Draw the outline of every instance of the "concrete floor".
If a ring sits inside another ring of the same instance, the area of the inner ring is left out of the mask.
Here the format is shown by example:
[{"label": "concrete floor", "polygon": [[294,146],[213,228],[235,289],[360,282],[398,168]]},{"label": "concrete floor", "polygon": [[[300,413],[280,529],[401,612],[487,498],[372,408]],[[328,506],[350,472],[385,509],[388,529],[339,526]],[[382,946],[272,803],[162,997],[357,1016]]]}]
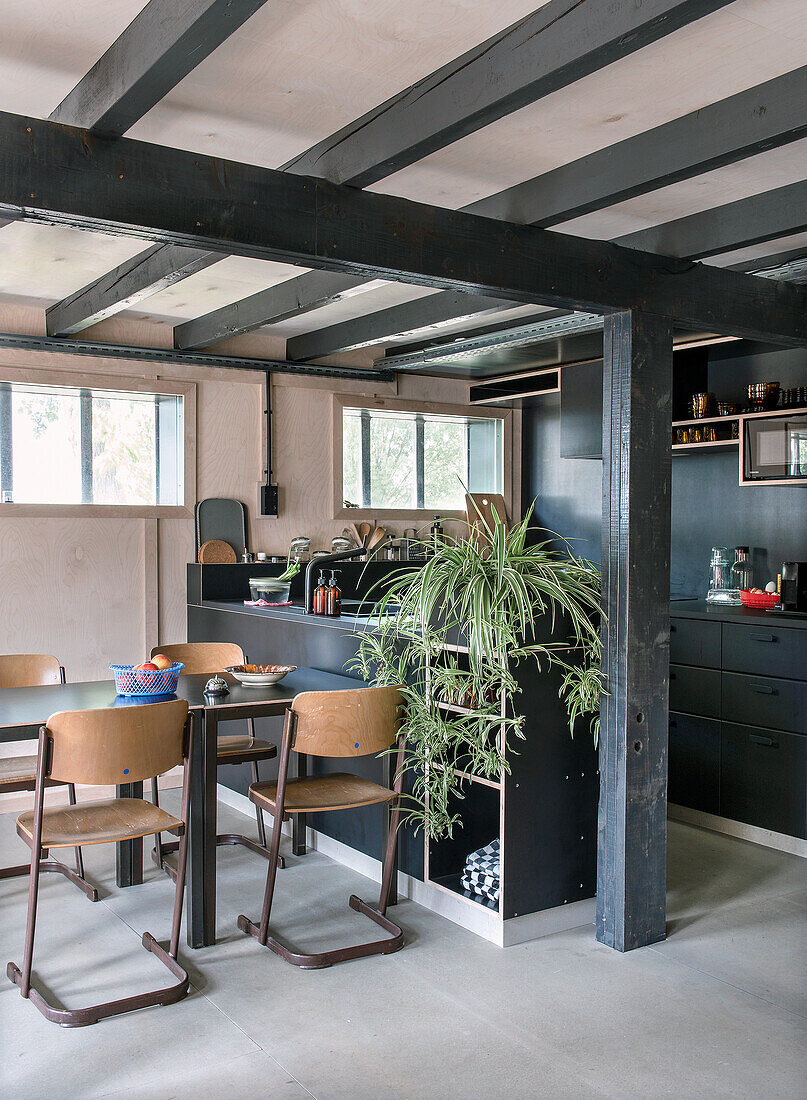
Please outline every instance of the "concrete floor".
[{"label": "concrete floor", "polygon": [[[264,865],[244,849],[219,850],[219,944],[200,952],[181,952],[194,984],[190,996],[178,1005],[131,1014],[72,1031],[47,1023],[4,977],[6,959],[21,960],[27,887],[24,879],[1,882],[0,1090],[16,1100],[47,1097],[235,1098],[538,1097],[798,1097],[807,1095],[807,1003],[806,998],[807,864],[804,860],[671,822],[669,852],[669,938],[663,944],[622,955],[598,945],[589,926],[502,951],[408,901],[394,911],[408,935],[401,953],[351,962],[324,971],[304,972],[285,964],[234,928],[238,912],[258,916]],[[111,846],[87,850],[88,873],[104,892],[95,906],[57,875],[43,878],[35,967],[42,981],[70,1006],[164,983],[166,972],[138,944],[144,928],[164,939],[168,934],[172,889],[150,863],[143,887],[116,892]],[[372,899],[376,886],[314,852],[279,873],[275,927],[302,946],[367,939],[364,919],[344,907],[350,891]],[[0,862],[19,862],[25,853],[9,815],[0,819]],[[233,832],[250,829],[249,821],[221,806],[221,819]]]}]

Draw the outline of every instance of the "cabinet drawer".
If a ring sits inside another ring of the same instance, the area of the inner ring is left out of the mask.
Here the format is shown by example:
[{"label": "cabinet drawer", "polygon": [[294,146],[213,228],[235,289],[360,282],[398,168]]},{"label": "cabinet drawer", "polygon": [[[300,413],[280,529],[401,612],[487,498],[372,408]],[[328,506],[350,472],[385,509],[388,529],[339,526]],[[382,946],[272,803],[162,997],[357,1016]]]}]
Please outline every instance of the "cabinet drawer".
[{"label": "cabinet drawer", "polygon": [[763,622],[758,626],[731,624],[723,624],[723,668],[728,671],[749,673],[794,679],[807,679],[807,630],[783,629]]},{"label": "cabinet drawer", "polygon": [[720,718],[721,682],[720,671],[673,664],[670,667],[670,710],[680,712],[716,718]]},{"label": "cabinet drawer", "polygon": [[721,668],[721,623],[702,620],[678,618],[671,618],[670,657],[673,663],[714,668]]},{"label": "cabinet drawer", "polygon": [[720,722],[678,713],[671,713],[669,723],[668,800],[677,804],[713,814],[719,814]]},{"label": "cabinet drawer", "polygon": [[722,677],[722,713],[725,720],[801,734],[807,733],[807,684],[795,681],[755,675],[744,675],[733,673],[724,673]]},{"label": "cabinet drawer", "polygon": [[807,838],[807,738],[797,735],[753,728],[743,725],[724,722],[722,726],[720,774],[720,814],[725,817],[800,838]]}]

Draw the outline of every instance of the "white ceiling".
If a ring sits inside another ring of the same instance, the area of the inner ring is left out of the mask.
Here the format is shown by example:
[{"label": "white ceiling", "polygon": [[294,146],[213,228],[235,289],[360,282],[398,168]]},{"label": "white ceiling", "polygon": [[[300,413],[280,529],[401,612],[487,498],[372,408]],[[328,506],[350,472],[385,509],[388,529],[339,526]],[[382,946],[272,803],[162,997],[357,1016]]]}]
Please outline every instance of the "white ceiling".
[{"label": "white ceiling", "polygon": [[[128,132],[135,138],[275,167],[402,89],[542,5],[536,0],[283,0],[271,0]],[[463,139],[375,185],[373,190],[456,208],[807,63],[807,0],[737,0],[726,8]],[[0,41],[0,109],[46,117],[144,5],[142,0],[4,0]],[[0,229],[0,301],[51,305],[145,247],[126,239],[19,223]],[[605,239],[805,178],[807,141],[802,141],[577,219],[562,230]],[[241,258],[229,258],[138,304],[137,314],[173,322],[197,316],[306,270]],[[424,288],[378,284],[323,310],[272,327],[281,336],[311,330],[430,293]],[[733,263],[774,250],[767,245],[747,248],[709,262]],[[441,332],[470,326],[457,322]]]}]

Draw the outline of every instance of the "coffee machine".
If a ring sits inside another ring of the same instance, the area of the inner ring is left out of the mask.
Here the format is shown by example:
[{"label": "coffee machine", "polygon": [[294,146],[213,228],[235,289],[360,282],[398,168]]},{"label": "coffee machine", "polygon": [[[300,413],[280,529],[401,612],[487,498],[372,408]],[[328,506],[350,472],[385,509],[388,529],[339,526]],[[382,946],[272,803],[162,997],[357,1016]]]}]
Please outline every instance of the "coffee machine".
[{"label": "coffee machine", "polygon": [[780,598],[782,610],[794,612],[807,612],[807,562],[786,562],[782,565]]}]

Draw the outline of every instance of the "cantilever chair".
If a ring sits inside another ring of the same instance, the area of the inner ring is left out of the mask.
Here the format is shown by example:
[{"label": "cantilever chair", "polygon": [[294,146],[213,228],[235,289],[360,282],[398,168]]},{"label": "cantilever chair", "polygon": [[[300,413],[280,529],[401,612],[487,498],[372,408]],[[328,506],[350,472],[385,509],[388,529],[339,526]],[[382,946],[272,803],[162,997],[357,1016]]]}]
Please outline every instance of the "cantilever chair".
[{"label": "cantilever chair", "polygon": [[[259,925],[240,914],[237,926],[291,964],[307,969],[323,968],[345,960],[376,954],[389,954],[404,946],[403,930],[386,916],[395,864],[405,745],[400,732],[400,692],[393,686],[339,691],[309,692],[298,695],[286,713],[277,782],[254,783],[250,789],[250,800],[274,814],[274,826],[262,913]],[[376,910],[353,894],[348,901],[351,908],[371,919],[388,933],[388,937],[358,945],[309,954],[294,951],[269,934],[269,921],[274,890],[282,822],[287,815],[317,813],[368,806],[388,802],[390,817],[379,904]],[[331,758],[354,758],[387,751],[397,743],[398,752],[393,790],[361,777],[346,773],[297,778],[288,778],[290,751]]]},{"label": "cantilever chair", "polygon": [[[6,974],[47,1019],[67,1027],[83,1026],[113,1015],[159,1004],[168,1005],[186,996],[190,978],[177,961],[186,864],[186,828],[190,787],[191,719],[185,700],[53,714],[40,730],[34,809],[17,817],[17,834],[31,847],[31,859],[27,927],[22,968],[9,961]],[[141,943],[167,967],[178,981],[168,987],[82,1008],[55,1008],[31,982],[41,854],[50,848],[124,841],[155,834],[159,831],[173,832],[180,837],[171,937],[168,952],[146,931]],[[179,819],[143,799],[110,799],[54,810],[43,809],[44,788],[48,779],[69,783],[103,785],[139,782],[181,764],[185,766]]]},{"label": "cantilever chair", "polygon": [[[188,675],[200,674],[213,675],[226,667],[246,663],[243,651],[236,643],[206,642],[191,642],[159,646],[152,649],[151,656],[160,653],[185,665],[184,673]],[[255,736],[254,718],[248,721],[248,735],[219,735],[217,742],[217,765],[251,763],[253,783],[259,782],[258,761],[274,758],[277,754],[276,746]],[[256,805],[256,814],[259,842],[240,834],[217,834],[216,845],[242,845],[267,859],[269,855],[262,811]],[[178,850],[176,843],[163,844],[158,834],[151,858],[173,879],[175,871],[165,860],[165,854]],[[152,797],[154,804],[158,805],[158,789],[156,777],[152,784]],[[285,866],[281,858],[280,866]]]},{"label": "cantilever chair", "polygon": [[[56,657],[44,654],[12,654],[0,656],[0,689],[65,684],[65,672]],[[0,759],[0,793],[24,792],[35,791],[37,756],[33,754]],[[39,872],[53,872],[61,874],[81,889],[93,903],[98,900],[97,890],[86,880],[81,847],[75,847],[76,869],[72,869],[60,861],[53,859],[42,860]],[[0,879],[29,875],[28,863],[0,869]],[[67,785],[70,806],[76,804],[75,785],[71,783]],[[61,785],[49,780],[47,786]]]}]

